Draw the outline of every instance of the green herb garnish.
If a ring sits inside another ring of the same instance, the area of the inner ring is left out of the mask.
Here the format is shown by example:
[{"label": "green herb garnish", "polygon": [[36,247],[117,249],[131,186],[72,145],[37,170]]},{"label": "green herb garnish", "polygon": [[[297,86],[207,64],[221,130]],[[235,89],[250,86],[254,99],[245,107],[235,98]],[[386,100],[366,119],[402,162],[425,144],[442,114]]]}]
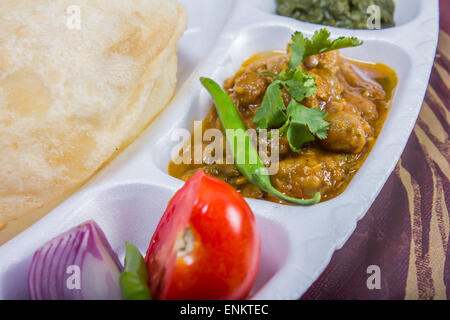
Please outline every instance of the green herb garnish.
[{"label": "green herb garnish", "polygon": [[316,137],[320,139],[326,139],[330,125],[327,121],[324,120],[328,115],[326,111],[322,111],[318,109],[310,108],[298,103],[294,100],[292,100],[287,109],[287,113],[289,118],[285,126],[286,133],[291,149],[296,152],[300,152],[303,145],[308,142],[314,141]]},{"label": "green herb garnish", "polygon": [[267,89],[261,105],[255,114],[254,121],[257,125],[259,129],[276,129],[282,127],[288,119],[282,93],[282,89],[285,89],[294,100],[299,101],[316,93],[316,89],[315,78],[300,70],[291,70],[282,72],[278,75],[265,73],[269,76],[273,76],[274,80]]},{"label": "green herb garnish", "polygon": [[276,80],[268,86],[261,105],[256,112],[253,120],[257,125],[259,129],[273,129],[278,128],[283,125],[287,121],[287,117],[285,113],[286,109],[283,98],[279,80]]},{"label": "green herb garnish", "polygon": [[[330,40],[330,32],[324,28],[315,32],[311,39],[305,38],[301,32],[295,32],[292,36],[292,42],[289,46],[290,52],[289,70],[276,74],[267,72],[263,74],[274,79],[267,89],[261,105],[256,112],[253,120],[259,129],[280,129],[281,136],[286,136],[292,150],[299,153],[303,145],[308,142],[313,142],[315,138],[326,139],[330,123],[324,120],[328,116],[327,112],[307,107],[301,104],[302,100],[316,94],[317,88],[314,77],[297,68],[306,58],[310,56],[344,48],[358,46],[363,43],[356,38],[341,37],[335,40]],[[283,89],[290,95],[291,101],[287,109],[284,103]]]},{"label": "green herb garnish", "polygon": [[147,268],[144,259],[137,248],[133,244],[126,242],[126,253],[124,269],[120,276],[120,286],[123,297],[126,300],[151,300],[152,296],[148,284],[149,277],[147,272]]},{"label": "green herb garnish", "polygon": [[291,56],[290,67],[291,69],[295,68],[308,57],[319,54],[344,48],[360,46],[364,43],[355,37],[340,37],[334,40],[330,40],[330,32],[326,28],[322,28],[314,33],[313,37],[311,39],[305,38],[298,30],[292,37],[293,43],[289,45],[291,52]]}]

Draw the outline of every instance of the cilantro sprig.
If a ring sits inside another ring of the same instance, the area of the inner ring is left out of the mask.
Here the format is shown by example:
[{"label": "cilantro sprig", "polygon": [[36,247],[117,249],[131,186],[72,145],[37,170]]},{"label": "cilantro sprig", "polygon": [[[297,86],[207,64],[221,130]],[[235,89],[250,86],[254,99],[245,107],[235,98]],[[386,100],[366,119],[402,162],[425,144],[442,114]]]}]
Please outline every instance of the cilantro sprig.
[{"label": "cilantro sprig", "polygon": [[325,28],[323,28],[318,31],[316,31],[311,39],[305,38],[301,32],[295,32],[292,37],[292,42],[289,46],[290,50],[290,69],[296,69],[307,57],[331,51],[351,47],[361,46],[364,43],[355,37],[340,37],[334,40],[330,40],[330,32]]},{"label": "cilantro sprig", "polygon": [[253,120],[257,125],[259,129],[274,129],[279,128],[286,122],[287,118],[286,113],[285,114],[286,109],[283,98],[280,84],[280,80],[274,80],[268,87],[265,94],[261,105],[256,112]]},{"label": "cilantro sprig", "polygon": [[[300,153],[304,144],[319,139],[326,139],[330,125],[324,119],[328,116],[327,112],[301,105],[302,100],[317,93],[317,88],[314,77],[297,68],[307,57],[339,49],[361,45],[362,41],[355,38],[340,37],[334,40],[330,40],[330,32],[324,28],[315,32],[311,39],[305,38],[301,32],[295,32],[292,36],[292,42],[289,46],[290,52],[289,70],[283,71],[279,74],[267,73],[263,74],[274,79],[267,89],[261,105],[253,119],[259,129],[279,129],[281,136],[286,136],[292,150]],[[283,89],[290,95],[291,101],[286,109],[283,97]]]},{"label": "cilantro sprig", "polygon": [[298,103],[294,100],[292,100],[287,109],[288,119],[286,133],[291,149],[296,152],[300,152],[303,145],[308,142],[314,141],[316,137],[320,139],[326,139],[328,134],[328,130],[330,126],[328,122],[324,120],[328,115],[326,111],[322,111],[318,109],[310,108]]},{"label": "cilantro sprig", "polygon": [[294,100],[299,101],[316,93],[316,89],[315,78],[300,70],[290,70],[286,72],[284,71],[277,75],[272,75],[274,80],[267,89],[261,105],[255,114],[254,121],[258,126],[259,129],[276,129],[284,125],[288,119],[283,97],[282,89],[285,89]]}]

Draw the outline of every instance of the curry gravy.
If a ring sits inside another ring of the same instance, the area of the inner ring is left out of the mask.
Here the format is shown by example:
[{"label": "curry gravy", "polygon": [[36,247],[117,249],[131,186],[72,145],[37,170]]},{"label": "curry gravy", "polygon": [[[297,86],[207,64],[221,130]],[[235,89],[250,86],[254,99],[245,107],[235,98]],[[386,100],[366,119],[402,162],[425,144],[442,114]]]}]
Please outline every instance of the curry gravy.
[{"label": "curry gravy", "polygon": [[[327,111],[330,128],[327,139],[306,144],[299,154],[291,150],[286,138],[280,138],[279,172],[271,176],[272,184],[280,191],[295,198],[310,198],[319,190],[322,195],[322,201],[330,200],[343,192],[363,164],[376,142],[390,109],[398,79],[395,72],[386,65],[379,63],[368,63],[348,59],[340,56],[338,51],[334,51],[310,57],[299,67],[316,77],[317,93],[301,102],[306,106]],[[254,114],[261,104],[265,91],[272,81],[270,77],[262,75],[262,72],[278,73],[288,68],[288,54],[278,52],[264,52],[253,56],[245,62],[235,76],[226,81],[224,87],[236,106],[244,123],[247,128],[255,128],[253,121]],[[207,164],[206,158],[203,164],[185,164],[177,165],[171,162],[168,169],[169,174],[186,181],[198,170],[202,170],[229,183],[245,197],[261,199],[281,203],[283,202],[252,185],[242,176],[234,165],[215,163]],[[203,121],[203,131],[213,128],[222,129],[214,106]],[[285,98],[286,106],[290,98],[286,93]],[[204,141],[203,148],[212,143]]]}]

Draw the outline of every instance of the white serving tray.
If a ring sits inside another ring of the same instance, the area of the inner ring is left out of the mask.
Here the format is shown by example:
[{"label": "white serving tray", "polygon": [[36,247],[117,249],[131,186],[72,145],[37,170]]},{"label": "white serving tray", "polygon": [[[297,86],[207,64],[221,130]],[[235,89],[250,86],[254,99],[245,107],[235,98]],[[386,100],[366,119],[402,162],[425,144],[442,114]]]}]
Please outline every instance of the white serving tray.
[{"label": "white serving tray", "polygon": [[[0,299],[28,299],[27,280],[28,268],[34,251],[53,237],[89,219],[95,219],[105,232],[113,248],[123,261],[125,240],[134,243],[144,252],[171,196],[182,186],[182,182],[167,175],[167,168],[172,147],[179,142],[170,140],[172,129],[191,128],[193,119],[203,119],[212,102],[198,80],[200,76],[212,77],[220,83],[236,72],[243,61],[253,54],[265,50],[284,49],[294,31],[299,30],[310,35],[321,26],[275,15],[275,0],[182,0],[189,13],[188,30],[180,41],[179,60],[179,82],[176,94],[170,105],[142,136],[99,173],[84,187],[31,227],[0,247]],[[393,105],[378,141],[372,152],[345,192],[333,200],[310,207],[294,207],[256,200],[248,200],[256,216],[262,236],[262,256],[260,270],[253,292],[253,299],[298,299],[318,277],[328,264],[334,251],[342,247],[377,196],[399,159],[418,116],[427,86],[437,44],[439,12],[437,0],[397,0],[396,27],[382,30],[353,30],[329,28],[333,36],[356,36],[366,42],[362,47],[342,50],[343,55],[359,59],[385,63],[395,69],[400,79]]]}]

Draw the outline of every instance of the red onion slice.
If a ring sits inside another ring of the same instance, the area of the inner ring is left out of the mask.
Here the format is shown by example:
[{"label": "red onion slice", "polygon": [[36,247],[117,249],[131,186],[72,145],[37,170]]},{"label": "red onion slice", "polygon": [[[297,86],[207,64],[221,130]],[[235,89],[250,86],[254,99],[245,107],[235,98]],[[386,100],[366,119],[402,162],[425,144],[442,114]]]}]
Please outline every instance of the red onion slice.
[{"label": "red onion slice", "polygon": [[72,229],[47,243],[34,253],[28,276],[29,297],[34,300],[117,300],[122,299],[119,282],[122,266],[116,254],[112,249],[103,232],[93,220]]}]

